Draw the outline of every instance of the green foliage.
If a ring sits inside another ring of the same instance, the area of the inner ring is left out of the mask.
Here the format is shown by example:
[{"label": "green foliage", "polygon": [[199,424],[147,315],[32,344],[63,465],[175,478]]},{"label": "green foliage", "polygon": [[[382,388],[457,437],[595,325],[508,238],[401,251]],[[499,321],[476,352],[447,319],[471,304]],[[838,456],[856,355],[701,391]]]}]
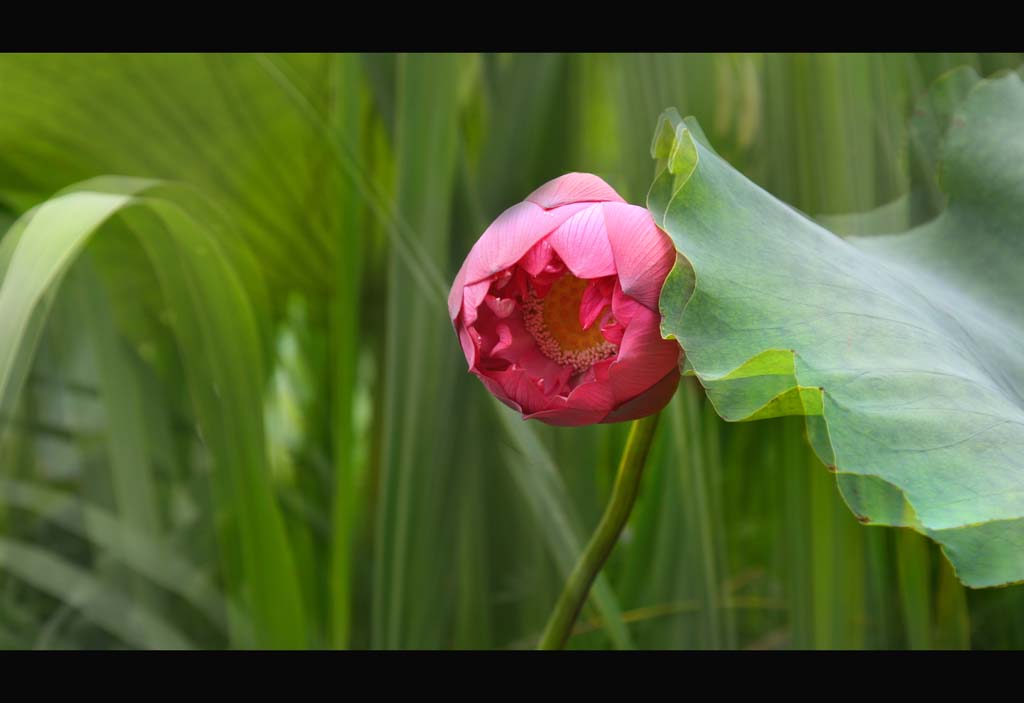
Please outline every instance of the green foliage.
[{"label": "green foliage", "polygon": [[839,488],[860,522],[910,527],[939,541],[965,584],[978,587],[1024,581],[1020,526],[1024,513],[1021,452],[1024,447],[1024,359],[1017,351],[1024,339],[1020,309],[1024,246],[1019,235],[1024,196],[1020,166],[1024,145],[1017,136],[1017,119],[1024,109],[1024,86],[1016,72],[978,83],[957,72],[940,80],[927,100],[933,105],[952,93],[960,99],[945,108],[946,123],[921,142],[939,154],[922,159],[936,167],[948,204],[938,217],[904,233],[840,239],[780,202],[731,168],[670,112],[660,128],[671,137],[655,139],[655,155],[665,163],[651,191],[649,207],[682,253],[677,272],[666,284],[663,327],[687,350],[687,366],[699,378],[720,416],[732,421],[806,415],[809,440],[823,462],[837,473]]},{"label": "green foliage", "polygon": [[[632,202],[641,202],[653,175],[646,154],[651,129],[667,105],[697,116],[721,156],[783,201],[859,232],[871,223],[841,213],[870,210],[907,194],[904,204],[874,213],[910,225],[941,208],[925,156],[936,135],[920,117],[913,133],[905,127],[915,99],[939,74],[964,63],[983,75],[1020,64],[1020,56],[805,55],[181,55],[4,55],[0,65],[0,647],[287,647],[508,648],[534,644],[581,545],[603,509],[626,434],[626,427],[553,428],[525,422],[489,398],[464,368],[443,304],[448,285],[465,254],[490,220],[547,179],[571,170],[599,173]],[[634,514],[569,644],[581,648],[1015,647],[1024,645],[1024,630],[1008,614],[1024,606],[1019,588],[966,593],[934,545],[912,531],[866,530],[851,517],[803,436],[802,420],[790,416],[734,425],[722,423],[693,379],[687,379],[663,419]]]}]

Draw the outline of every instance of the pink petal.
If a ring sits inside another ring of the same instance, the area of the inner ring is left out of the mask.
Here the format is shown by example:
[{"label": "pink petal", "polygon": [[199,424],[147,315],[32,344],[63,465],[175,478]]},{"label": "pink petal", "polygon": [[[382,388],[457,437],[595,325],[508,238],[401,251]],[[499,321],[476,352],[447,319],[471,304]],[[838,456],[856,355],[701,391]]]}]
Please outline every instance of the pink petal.
[{"label": "pink petal", "polygon": [[525,271],[518,267],[516,267],[511,275],[505,279],[506,289],[501,291],[512,297],[517,296],[524,299],[528,294],[529,290],[529,277]]},{"label": "pink petal", "polygon": [[523,369],[532,377],[540,379],[541,389],[547,395],[556,395],[564,393],[568,388],[568,384],[573,372],[572,367],[564,366],[553,361],[543,354],[534,343],[527,347],[519,356],[516,362],[517,366]]},{"label": "pink petal", "polygon": [[557,228],[546,240],[563,261],[568,269],[578,278],[590,279],[613,275],[617,272],[615,262],[609,241],[601,205],[595,204],[574,215]]},{"label": "pink petal", "polygon": [[490,281],[485,280],[465,287],[464,291],[462,311],[462,320],[465,325],[470,326],[474,324],[478,317],[478,309],[483,302],[487,294],[490,287]]},{"label": "pink petal", "polygon": [[612,313],[615,320],[627,327],[640,310],[651,311],[634,299],[628,296],[623,292],[620,282],[617,281],[614,287],[612,298]]},{"label": "pink petal", "polygon": [[675,249],[669,237],[658,229],[647,209],[627,204],[606,203],[601,206],[604,213],[610,244],[623,291],[651,310],[657,312],[661,288],[675,260]]},{"label": "pink petal", "polygon": [[505,398],[511,401],[521,408],[520,412],[525,414],[547,409],[550,404],[548,396],[543,393],[537,380],[524,369],[512,367],[504,371],[493,372],[488,375],[500,384],[501,393],[495,393],[501,398]]},{"label": "pink petal", "polygon": [[[480,316],[473,330],[479,332],[483,340],[477,347],[478,362],[477,367],[492,371],[512,364],[537,380],[545,395],[567,392],[569,380],[573,369],[551,360],[538,349],[535,338],[524,326],[521,316],[518,312],[504,318],[496,317],[486,305],[479,309]],[[487,363],[494,360],[500,360],[506,364]]]},{"label": "pink petal", "polygon": [[602,422],[608,423],[638,419],[654,413],[666,406],[676,391],[680,378],[679,369],[674,369],[660,381],[648,390],[631,400],[623,404],[607,416]]},{"label": "pink petal", "polygon": [[607,415],[607,411],[576,409],[564,407],[546,410],[524,415],[524,420],[535,419],[550,425],[561,426],[586,426],[602,422]]},{"label": "pink petal", "polygon": [[538,276],[549,264],[554,253],[549,243],[547,238],[545,238],[535,244],[519,262],[520,266],[532,277]]},{"label": "pink petal", "polygon": [[483,373],[477,373],[478,376],[488,390],[503,403],[517,412],[522,413],[523,409],[520,405],[506,395],[506,393],[501,383],[488,375]]},{"label": "pink petal", "polygon": [[454,322],[462,306],[463,296],[468,259],[468,257],[458,272],[449,294],[448,299],[448,307],[450,319]]},{"label": "pink petal", "polygon": [[457,328],[460,343],[468,364],[469,371],[474,371],[476,367],[478,357],[480,342],[480,338],[478,334],[474,334],[476,330],[472,330],[460,324]]},{"label": "pink petal", "polygon": [[563,395],[569,388],[569,382],[574,372],[571,367],[563,367],[562,371],[555,375],[545,377],[543,389],[548,395],[559,396]]},{"label": "pink petal", "polygon": [[611,305],[611,294],[612,290],[611,279],[606,279],[591,280],[586,288],[582,297],[579,314],[579,319],[581,327],[586,330],[599,318],[604,310]]},{"label": "pink petal", "polygon": [[602,326],[601,331],[604,338],[609,342],[615,345],[621,345],[625,332],[625,327],[622,323],[615,321]]},{"label": "pink petal", "polygon": [[538,419],[548,424],[563,426],[579,426],[600,423],[609,414],[615,403],[614,398],[609,387],[599,383],[587,383],[579,386],[570,393],[568,399],[557,397],[552,400],[552,407],[527,415],[523,419]]},{"label": "pink petal", "polygon": [[652,387],[673,369],[677,369],[680,350],[679,344],[673,340],[666,340],[661,337],[659,328],[660,316],[644,308],[640,308],[627,328],[616,360],[609,368],[608,380],[618,402],[622,402],[634,398]]},{"label": "pink petal", "polygon": [[520,315],[515,314],[506,318],[500,318],[492,314],[488,308],[480,308],[480,319],[477,323],[476,327],[485,338],[490,338],[495,340],[488,352],[489,355],[504,359],[511,362],[516,362],[518,357],[527,346],[535,345],[535,341],[523,325]]},{"label": "pink petal", "polygon": [[474,246],[467,259],[467,267],[464,284],[470,285],[491,277],[518,262],[536,243],[556,229],[566,220],[580,210],[589,206],[585,203],[570,205],[552,210],[546,210],[531,202],[521,202],[503,212],[487,229]]},{"label": "pink petal", "polygon": [[571,203],[586,202],[602,202],[606,201],[625,202],[607,183],[597,176],[587,173],[569,173],[547,182],[528,196],[527,200],[547,209],[558,207]]},{"label": "pink petal", "polygon": [[[511,349],[515,340],[508,324],[502,323],[497,325],[496,329],[499,340],[493,347],[489,353],[493,356],[515,362],[515,358],[510,358],[502,355]],[[515,354],[516,358],[519,354]]]},{"label": "pink petal", "polygon": [[591,383],[585,383],[578,386],[570,393],[568,400],[568,407],[587,410],[600,410],[607,414],[615,407],[616,403],[612,389],[607,385],[596,381]]},{"label": "pink petal", "polygon": [[495,275],[492,279],[492,288],[497,292],[503,292],[512,281],[513,277],[513,269],[507,269]]},{"label": "pink petal", "polygon": [[516,301],[512,298],[498,298],[492,295],[486,295],[485,302],[492,312],[499,318],[506,318],[510,316],[515,309],[516,305]]}]

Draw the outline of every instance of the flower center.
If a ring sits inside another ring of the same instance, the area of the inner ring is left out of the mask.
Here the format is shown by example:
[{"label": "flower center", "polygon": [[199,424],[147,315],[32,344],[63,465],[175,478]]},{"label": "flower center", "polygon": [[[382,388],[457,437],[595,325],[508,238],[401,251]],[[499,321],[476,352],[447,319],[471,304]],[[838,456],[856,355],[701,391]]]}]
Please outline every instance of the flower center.
[{"label": "flower center", "polygon": [[617,353],[617,346],[607,341],[601,332],[600,316],[587,330],[580,325],[580,311],[582,299],[589,282],[567,273],[554,282],[545,298],[539,298],[531,291],[522,306],[522,314],[525,327],[535,338],[542,353],[557,363],[573,367],[576,372],[584,371],[594,364]]}]

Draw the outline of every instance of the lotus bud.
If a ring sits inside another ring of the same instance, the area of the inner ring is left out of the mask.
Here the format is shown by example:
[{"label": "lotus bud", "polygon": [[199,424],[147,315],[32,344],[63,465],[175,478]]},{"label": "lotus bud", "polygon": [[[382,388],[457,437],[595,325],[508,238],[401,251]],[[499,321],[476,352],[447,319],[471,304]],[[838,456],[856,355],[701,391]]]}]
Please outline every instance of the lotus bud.
[{"label": "lotus bud", "polygon": [[657,412],[669,402],[679,383],[679,344],[661,337],[658,305],[661,288],[676,258],[673,245],[644,208],[628,204],[605,182],[592,174],[570,173],[547,183],[499,216],[476,242],[455,278],[448,300],[450,316],[470,369],[498,399],[527,418],[555,425],[574,426],[631,420]]}]

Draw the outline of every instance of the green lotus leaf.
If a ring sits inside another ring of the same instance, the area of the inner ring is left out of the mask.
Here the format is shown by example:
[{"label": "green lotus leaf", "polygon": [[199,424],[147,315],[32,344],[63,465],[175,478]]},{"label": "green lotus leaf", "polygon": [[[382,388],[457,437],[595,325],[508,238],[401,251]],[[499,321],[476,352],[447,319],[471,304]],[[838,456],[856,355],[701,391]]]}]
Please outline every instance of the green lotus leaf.
[{"label": "green lotus leaf", "polygon": [[[970,71],[957,71],[936,82],[909,126],[921,182],[916,192],[941,194],[932,219],[902,232],[843,238],[773,197],[715,154],[693,120],[682,121],[672,109],[662,116],[652,150],[660,166],[647,205],[678,248],[679,259],[662,292],[663,331],[686,350],[685,372],[696,375],[720,416],[732,422],[788,415],[806,415],[809,440],[822,461],[834,471],[843,497],[862,523],[910,527],[939,542],[965,585],[984,587],[1024,581],[1024,286],[1024,86],[1017,72],[982,80]],[[861,227],[843,227],[842,232],[875,232],[879,223],[894,222],[891,207],[886,218],[868,212]]]}]

